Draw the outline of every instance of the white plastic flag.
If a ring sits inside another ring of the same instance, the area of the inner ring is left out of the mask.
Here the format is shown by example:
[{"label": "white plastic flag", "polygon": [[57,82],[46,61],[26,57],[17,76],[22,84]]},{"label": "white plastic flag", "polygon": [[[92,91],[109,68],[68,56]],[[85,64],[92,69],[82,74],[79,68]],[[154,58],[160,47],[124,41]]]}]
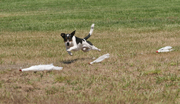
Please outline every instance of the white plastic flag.
[{"label": "white plastic flag", "polygon": [[163,52],[169,52],[173,50],[171,46],[165,46],[167,47],[163,47],[156,51],[156,53]]},{"label": "white plastic flag", "polygon": [[101,56],[95,60],[89,63],[90,64],[97,63],[103,61],[104,59],[109,58],[109,54],[110,55],[108,52],[107,54],[105,54]]},{"label": "white plastic flag", "polygon": [[47,71],[52,70],[62,70],[63,68],[64,67],[59,67],[52,65],[54,64],[49,64],[47,65],[38,65],[32,66],[28,68],[21,69],[18,71],[23,71],[21,72],[26,71],[40,71],[49,70]]}]

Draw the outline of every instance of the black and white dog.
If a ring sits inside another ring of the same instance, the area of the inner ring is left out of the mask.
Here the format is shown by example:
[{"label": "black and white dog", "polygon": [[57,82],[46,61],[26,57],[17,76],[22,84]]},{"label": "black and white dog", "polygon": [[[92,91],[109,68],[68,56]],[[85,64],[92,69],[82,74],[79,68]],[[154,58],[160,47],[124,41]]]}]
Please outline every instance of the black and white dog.
[{"label": "black and white dog", "polygon": [[84,39],[76,37],[75,35],[74,37],[75,31],[74,31],[70,34],[61,33],[61,35],[64,40],[66,48],[66,52],[67,51],[69,55],[72,55],[71,51],[77,51],[81,49],[82,51],[87,52],[91,50],[93,50],[102,51],[96,47],[89,41],[86,40],[91,36],[91,35],[94,29],[94,24],[92,24],[91,27],[89,34]]}]

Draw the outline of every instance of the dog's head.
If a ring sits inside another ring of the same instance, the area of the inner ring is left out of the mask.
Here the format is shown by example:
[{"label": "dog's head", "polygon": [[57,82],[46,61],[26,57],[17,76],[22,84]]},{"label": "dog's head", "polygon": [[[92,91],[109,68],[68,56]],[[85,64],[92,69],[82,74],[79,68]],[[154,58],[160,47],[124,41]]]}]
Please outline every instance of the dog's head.
[{"label": "dog's head", "polygon": [[75,33],[75,31],[74,31],[70,34],[61,33],[62,38],[63,38],[66,46],[71,46],[72,44],[72,39]]}]

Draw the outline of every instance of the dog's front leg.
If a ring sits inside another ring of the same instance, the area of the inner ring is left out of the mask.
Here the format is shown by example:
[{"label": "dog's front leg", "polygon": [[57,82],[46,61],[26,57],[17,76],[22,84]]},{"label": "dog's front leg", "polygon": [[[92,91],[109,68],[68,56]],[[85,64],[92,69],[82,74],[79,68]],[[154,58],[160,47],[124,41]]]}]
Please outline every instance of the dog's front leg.
[{"label": "dog's front leg", "polygon": [[71,55],[72,57],[72,55],[71,51],[67,51],[69,55]]},{"label": "dog's front leg", "polygon": [[75,46],[71,47],[68,49],[66,50],[69,51],[77,51],[79,49]]},{"label": "dog's front leg", "polygon": [[68,54],[72,56],[73,55],[70,50],[69,52],[68,50],[70,49],[66,47],[66,51],[68,52]]}]

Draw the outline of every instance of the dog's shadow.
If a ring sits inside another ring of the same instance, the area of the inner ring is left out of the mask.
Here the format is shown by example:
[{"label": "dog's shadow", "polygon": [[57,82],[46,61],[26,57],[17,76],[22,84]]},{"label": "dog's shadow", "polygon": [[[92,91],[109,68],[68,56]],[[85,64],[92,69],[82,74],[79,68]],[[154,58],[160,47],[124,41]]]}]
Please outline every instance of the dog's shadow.
[{"label": "dog's shadow", "polygon": [[93,58],[77,58],[75,59],[69,60],[67,60],[59,61],[64,64],[71,64],[79,60],[83,61],[84,60],[89,60]]}]

